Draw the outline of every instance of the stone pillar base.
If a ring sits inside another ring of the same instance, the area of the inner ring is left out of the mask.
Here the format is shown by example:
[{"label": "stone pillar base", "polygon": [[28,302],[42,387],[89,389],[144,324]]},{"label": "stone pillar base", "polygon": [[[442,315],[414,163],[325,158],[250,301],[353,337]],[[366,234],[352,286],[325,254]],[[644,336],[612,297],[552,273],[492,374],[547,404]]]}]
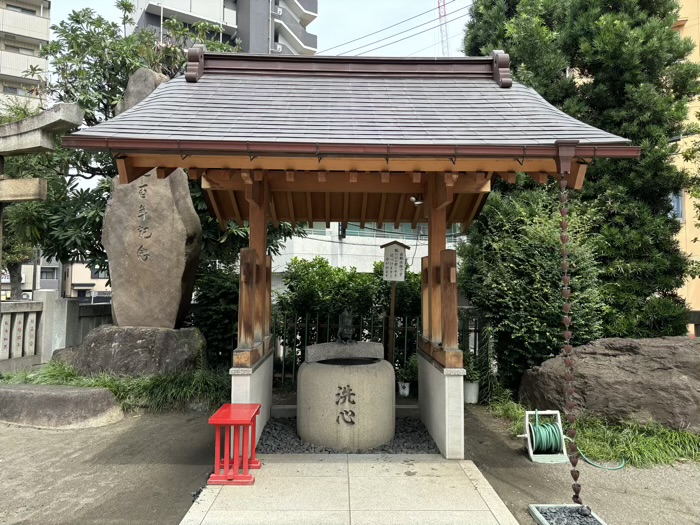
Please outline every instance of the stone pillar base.
[{"label": "stone pillar base", "polygon": [[464,459],[464,415],[463,384],[465,372],[464,368],[445,368],[419,350],[418,354],[419,368],[419,406],[421,419],[441,452],[446,459]]}]

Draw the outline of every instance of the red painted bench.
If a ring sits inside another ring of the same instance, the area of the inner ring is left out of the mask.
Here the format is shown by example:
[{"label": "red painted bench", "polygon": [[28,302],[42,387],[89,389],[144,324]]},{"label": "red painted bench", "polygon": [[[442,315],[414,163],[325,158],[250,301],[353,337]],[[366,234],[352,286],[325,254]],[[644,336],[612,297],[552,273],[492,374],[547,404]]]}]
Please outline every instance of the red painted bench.
[{"label": "red painted bench", "polygon": [[[255,452],[256,446],[256,420],[261,408],[261,404],[224,404],[209,420],[209,424],[216,426],[215,457],[215,469],[207,483],[211,485],[252,485],[256,479],[249,473],[249,469],[259,469],[262,465],[256,458]],[[224,432],[224,453],[221,457],[221,430],[223,426]],[[233,450],[231,450],[231,433],[233,433]],[[241,450],[241,431],[243,435]]]}]

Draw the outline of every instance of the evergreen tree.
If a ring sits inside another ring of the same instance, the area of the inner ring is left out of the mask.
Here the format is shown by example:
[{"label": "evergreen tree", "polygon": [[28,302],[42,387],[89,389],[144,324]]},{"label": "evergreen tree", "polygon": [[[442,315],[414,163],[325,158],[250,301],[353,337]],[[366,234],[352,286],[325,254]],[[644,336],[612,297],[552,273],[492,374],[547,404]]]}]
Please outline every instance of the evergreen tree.
[{"label": "evergreen tree", "polygon": [[680,224],[672,215],[671,197],[688,186],[688,175],[673,163],[678,147],[669,140],[687,132],[688,102],[700,92],[700,65],[685,61],[693,48],[691,39],[682,39],[673,27],[679,16],[676,0],[476,0],[471,8],[472,20],[467,24],[464,42],[465,54],[485,54],[498,47],[510,53],[516,79],[537,89],[543,96],[569,114],[592,125],[627,138],[643,148],[640,160],[597,160],[589,168],[586,182],[573,211],[585,215],[595,246],[605,307],[603,330],[606,336],[644,337],[686,334],[686,306],[676,293],[688,274],[689,263],[675,239]]}]

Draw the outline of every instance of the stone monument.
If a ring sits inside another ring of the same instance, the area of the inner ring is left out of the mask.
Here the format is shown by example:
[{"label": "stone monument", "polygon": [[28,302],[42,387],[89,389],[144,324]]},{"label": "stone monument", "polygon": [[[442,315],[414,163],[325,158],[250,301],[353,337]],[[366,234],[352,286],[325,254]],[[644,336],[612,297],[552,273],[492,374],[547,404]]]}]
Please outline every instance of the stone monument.
[{"label": "stone monument", "polygon": [[178,169],[165,179],[158,179],[154,170],[128,184],[119,184],[116,178],[114,192],[108,204],[104,220],[102,241],[108,256],[113,293],[112,310],[114,323],[120,327],[130,326],[171,328],[180,328],[190,305],[201,246],[201,225],[191,200],[187,176],[182,169]]}]

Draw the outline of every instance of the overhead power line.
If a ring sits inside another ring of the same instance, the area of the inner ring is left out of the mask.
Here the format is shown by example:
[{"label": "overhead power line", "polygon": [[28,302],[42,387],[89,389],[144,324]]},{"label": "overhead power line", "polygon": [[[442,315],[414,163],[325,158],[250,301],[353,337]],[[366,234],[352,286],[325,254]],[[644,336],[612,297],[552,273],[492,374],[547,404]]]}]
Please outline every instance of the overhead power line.
[{"label": "overhead power line", "polygon": [[[437,26],[431,27],[424,30],[394,41],[373,48],[362,52],[357,54],[356,56],[360,56],[391,45],[407,40],[414,37],[436,29],[440,27],[439,25]],[[448,22],[452,22],[469,16],[469,12],[465,14],[460,16],[448,21]]]},{"label": "overhead power line", "polygon": [[[425,47],[411,53],[407,55],[408,57],[413,56],[421,52],[437,46],[441,44],[441,42],[435,42]],[[450,37],[448,41],[451,41],[459,37],[463,37],[463,34],[459,33],[454,35]]]},{"label": "overhead power line", "polygon": [[[350,53],[375,44],[383,42],[387,40],[414,30],[422,27],[428,24],[441,20],[440,17],[438,17],[422,23],[399,32],[379,39],[357,47],[350,50],[339,53],[339,57],[340,56]],[[450,15],[454,14],[465,9],[469,9],[470,5],[465,6],[460,8],[453,11]],[[441,26],[441,24],[432,28],[433,29]],[[363,53],[365,52],[357,54],[360,55],[365,54]],[[468,12],[467,14],[462,16],[467,16]],[[415,34],[421,34],[420,32]]]},{"label": "overhead power line", "polygon": [[[432,8],[428,10],[406,19],[383,28],[379,30],[362,36],[354,39],[323,50],[319,52],[319,54],[356,42],[383,32],[424,15],[432,12],[436,9]],[[457,0],[450,0],[445,4],[447,5],[452,3]]]}]

